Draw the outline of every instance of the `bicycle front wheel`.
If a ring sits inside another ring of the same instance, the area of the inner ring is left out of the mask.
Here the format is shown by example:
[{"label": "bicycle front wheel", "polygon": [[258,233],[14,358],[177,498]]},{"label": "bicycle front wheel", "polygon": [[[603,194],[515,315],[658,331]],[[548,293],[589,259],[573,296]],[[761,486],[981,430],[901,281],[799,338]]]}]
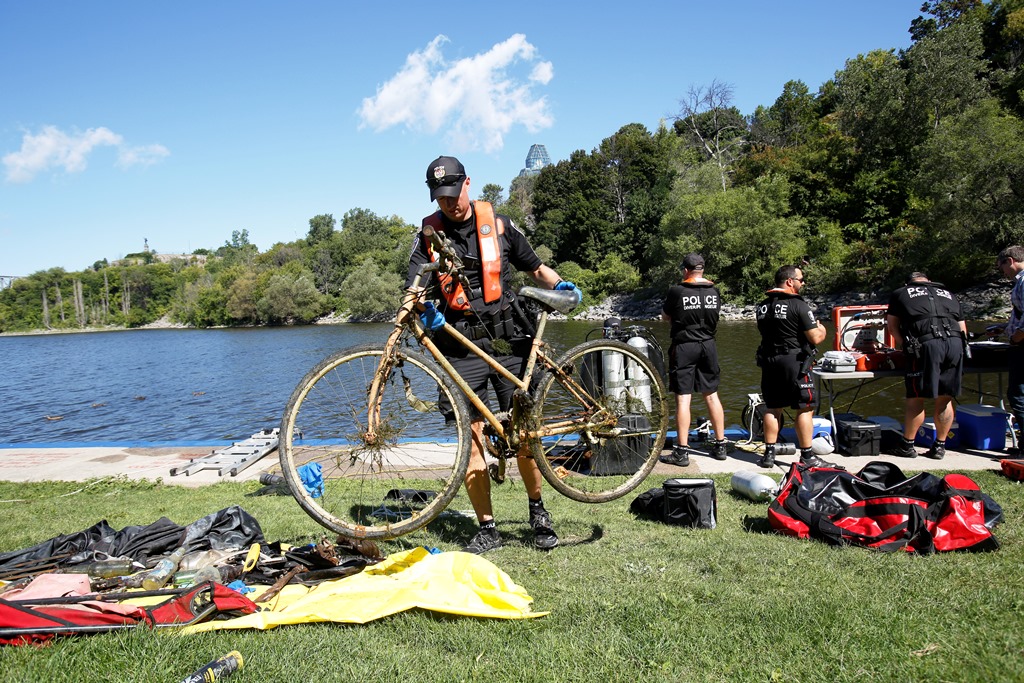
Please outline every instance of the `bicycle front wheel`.
[{"label": "bicycle front wheel", "polygon": [[471,434],[466,402],[459,391],[434,361],[415,351],[400,348],[380,384],[379,419],[371,432],[368,399],[384,353],[383,346],[365,346],[339,352],[314,367],[296,387],[287,405],[280,430],[280,463],[289,487],[300,506],[322,526],[351,539],[389,539],[417,530],[439,515],[455,496],[463,482],[469,460]]},{"label": "bicycle front wheel", "polygon": [[635,489],[655,467],[664,445],[669,413],[666,390],[658,372],[644,353],[625,343],[613,340],[592,340],[572,348],[544,373],[535,395],[532,430],[536,434],[530,441],[532,453],[543,476],[558,491],[579,502],[598,503],[616,499]]}]

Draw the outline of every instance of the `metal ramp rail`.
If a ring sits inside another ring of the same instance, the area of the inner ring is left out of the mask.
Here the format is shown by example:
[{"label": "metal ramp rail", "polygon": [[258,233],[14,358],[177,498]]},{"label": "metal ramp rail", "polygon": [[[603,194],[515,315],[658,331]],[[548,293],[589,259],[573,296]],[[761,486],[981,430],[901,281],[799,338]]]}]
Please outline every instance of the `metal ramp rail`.
[{"label": "metal ramp rail", "polygon": [[218,469],[218,476],[224,476],[226,470],[230,476],[235,476],[242,471],[278,447],[279,441],[279,428],[269,430],[265,429],[244,440],[236,442],[230,446],[212,451],[209,455],[191,459],[187,466],[171,468],[169,476],[176,476],[180,474],[191,475],[207,469]]}]

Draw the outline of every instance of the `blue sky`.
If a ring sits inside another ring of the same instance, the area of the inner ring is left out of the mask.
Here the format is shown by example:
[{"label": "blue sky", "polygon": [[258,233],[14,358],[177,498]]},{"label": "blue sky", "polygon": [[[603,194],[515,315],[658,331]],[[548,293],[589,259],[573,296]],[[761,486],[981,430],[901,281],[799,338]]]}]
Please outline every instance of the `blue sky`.
[{"label": "blue sky", "polygon": [[735,104],[745,115],[774,102],[787,80],[803,80],[814,92],[851,58],[871,50],[909,47],[909,22],[919,14],[921,0],[735,0],[725,4],[679,0],[602,3],[536,2],[439,4],[397,1],[377,3],[240,1],[158,3],[154,2],[0,2],[0,275],[25,275],[58,265],[72,272],[143,249],[144,239],[157,252],[176,253],[221,246],[243,228],[260,250],[305,236],[311,216],[366,208],[383,217],[395,214],[413,223],[433,210],[424,181],[427,164],[439,154],[457,154],[467,167],[475,193],[491,181],[507,188],[522,167],[531,143],[544,144],[554,162],[577,150],[590,151],[625,124],[639,122],[651,129],[677,113],[689,89],[716,81],[732,86]]}]

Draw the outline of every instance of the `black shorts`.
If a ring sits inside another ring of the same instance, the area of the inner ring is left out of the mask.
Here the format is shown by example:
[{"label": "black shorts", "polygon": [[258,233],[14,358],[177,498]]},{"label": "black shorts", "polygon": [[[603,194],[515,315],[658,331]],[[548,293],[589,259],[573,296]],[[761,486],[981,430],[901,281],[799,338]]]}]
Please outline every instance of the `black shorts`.
[{"label": "black shorts", "polygon": [[761,391],[767,409],[793,408],[799,410],[814,406],[815,402],[814,385],[808,369],[804,370],[805,362],[807,357],[805,353],[795,351],[787,354],[768,357],[762,367]]},{"label": "black shorts", "polygon": [[939,396],[959,397],[961,389],[963,365],[963,343],[961,337],[955,337],[930,339],[922,343],[918,354],[908,358],[909,363],[905,378],[906,398],[935,398]]},{"label": "black shorts", "polygon": [[669,377],[669,390],[676,394],[711,393],[717,391],[720,383],[720,368],[715,340],[673,343],[669,351],[670,368]]},{"label": "black shorts", "polygon": [[[479,397],[490,410],[494,411],[494,406],[490,399],[489,385],[497,398],[499,411],[504,411],[510,408],[515,385],[492,369],[484,360],[460,346],[457,350],[448,344],[441,342],[439,346],[449,361],[475,394]],[[505,356],[496,356],[488,339],[477,340],[476,344],[488,352],[503,366],[517,377],[521,376],[522,368],[531,346],[531,339],[511,341],[513,355]],[[449,422],[453,419],[453,411],[450,403],[440,391],[438,408]],[[469,403],[471,419],[476,420],[483,418],[480,412]]]}]

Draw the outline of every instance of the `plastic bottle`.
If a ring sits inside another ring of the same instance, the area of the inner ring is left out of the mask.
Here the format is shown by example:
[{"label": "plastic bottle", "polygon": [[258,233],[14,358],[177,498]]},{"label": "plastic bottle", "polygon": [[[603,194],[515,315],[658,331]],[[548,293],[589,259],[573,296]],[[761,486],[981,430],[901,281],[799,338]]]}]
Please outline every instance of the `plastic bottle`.
[{"label": "plastic bottle", "polygon": [[733,490],[750,499],[759,502],[768,500],[773,496],[778,487],[778,483],[766,475],[751,471],[741,471],[733,474],[731,481],[731,486]]},{"label": "plastic bottle", "polygon": [[157,590],[163,587],[173,576],[185,554],[185,547],[179,547],[168,556],[160,561],[143,579],[143,588],[146,590]]},{"label": "plastic bottle", "polygon": [[232,651],[226,655],[210,662],[204,666],[183,679],[180,683],[210,683],[223,680],[242,668],[244,663],[242,655],[237,651]]},{"label": "plastic bottle", "polygon": [[212,581],[219,583],[223,583],[223,577],[218,567],[212,565],[208,565],[198,570],[192,578],[192,584],[200,584]]}]

